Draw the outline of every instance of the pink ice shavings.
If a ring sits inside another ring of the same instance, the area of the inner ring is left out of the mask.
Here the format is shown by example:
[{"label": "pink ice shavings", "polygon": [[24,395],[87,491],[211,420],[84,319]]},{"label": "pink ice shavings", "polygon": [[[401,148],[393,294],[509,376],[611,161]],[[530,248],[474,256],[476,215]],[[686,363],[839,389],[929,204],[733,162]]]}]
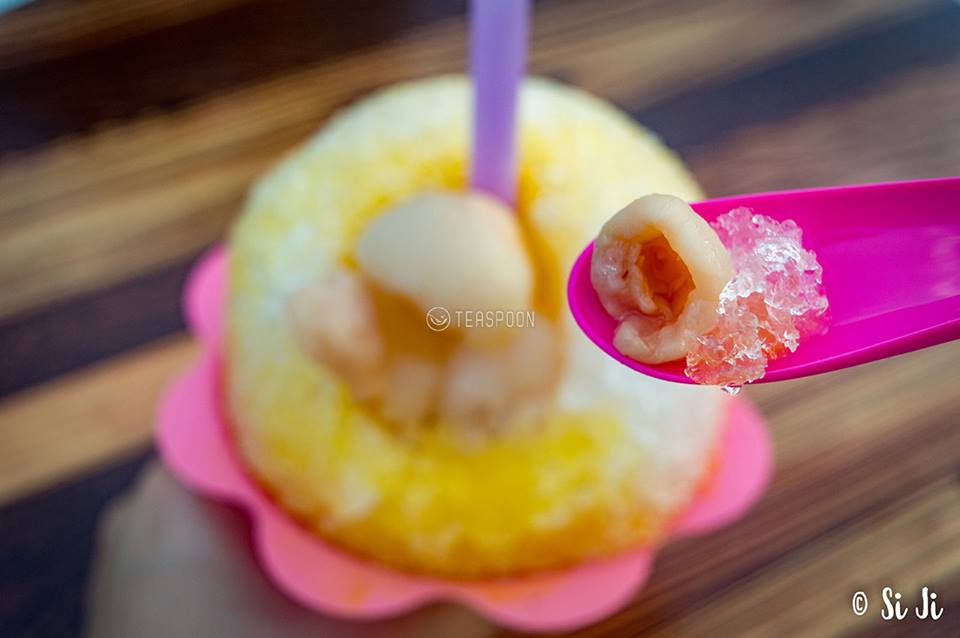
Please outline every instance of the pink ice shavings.
[{"label": "pink ice shavings", "polygon": [[[192,269],[186,285],[184,304],[188,328],[200,343],[199,357],[169,385],[158,405],[155,439],[164,464],[188,487],[207,498],[236,505],[250,514],[254,550],[267,578],[279,589],[304,606],[335,617],[367,621],[395,616],[432,602],[449,601],[460,603],[505,627],[524,632],[567,632],[603,619],[627,603],[650,577],[659,546],[638,547],[617,555],[556,570],[507,577],[460,581],[404,572],[352,555],[306,529],[271,499],[248,472],[235,447],[226,413],[222,410],[224,322],[227,285],[226,249],[215,247]],[[708,481],[673,521],[664,540],[705,534],[732,523],[745,514],[763,494],[773,470],[773,455],[769,432],[759,412],[745,399],[731,400],[718,444],[716,464]]]},{"label": "pink ice shavings", "polygon": [[711,224],[730,254],[738,274],[721,291],[718,322],[712,330],[698,337],[697,347],[687,355],[685,374],[697,383],[723,386],[734,393],[740,386],[762,377],[769,361],[794,351],[805,337],[826,331],[828,302],[822,286],[822,269],[814,253],[803,248],[802,231],[792,219],[781,222],[741,207],[720,216]]}]

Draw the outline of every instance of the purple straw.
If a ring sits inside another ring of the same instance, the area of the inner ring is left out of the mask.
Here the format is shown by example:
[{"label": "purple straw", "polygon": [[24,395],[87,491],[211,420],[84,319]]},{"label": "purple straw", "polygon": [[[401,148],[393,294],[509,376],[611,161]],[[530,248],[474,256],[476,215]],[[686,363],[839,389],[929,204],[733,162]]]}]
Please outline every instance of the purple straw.
[{"label": "purple straw", "polygon": [[516,194],[516,108],[519,85],[524,75],[530,6],[529,0],[471,0],[470,70],[474,86],[474,111],[470,184],[473,189],[484,191],[513,206]]}]

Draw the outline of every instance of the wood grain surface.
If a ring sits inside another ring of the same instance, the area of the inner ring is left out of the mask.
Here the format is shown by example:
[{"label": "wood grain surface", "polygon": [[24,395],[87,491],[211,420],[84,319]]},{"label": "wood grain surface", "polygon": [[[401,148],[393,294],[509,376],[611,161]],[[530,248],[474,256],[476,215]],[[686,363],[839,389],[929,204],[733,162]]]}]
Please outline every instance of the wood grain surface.
[{"label": "wood grain surface", "polygon": [[[195,353],[180,319],[179,291],[190,264],[204,248],[223,237],[252,180],[343,106],[388,83],[433,73],[462,70],[465,50],[464,4],[433,0],[314,2],[305,0],[41,0],[0,17],[0,636],[77,636],[82,622],[82,597],[97,514],[149,458],[154,403],[163,383]],[[709,194],[960,174],[960,6],[948,0],[609,0],[556,0],[537,3],[531,58],[533,70],[586,88],[616,102],[678,149]],[[770,491],[747,517],[719,533],[670,545],[661,553],[652,582],[624,610],[573,636],[883,636],[960,635],[960,344],[950,344],[841,372],[747,390],[771,423],[778,466]],[[876,606],[883,584],[913,594],[921,584],[935,588],[947,610],[938,623],[883,623],[875,613],[857,618],[849,606],[853,591],[864,590]]]}]

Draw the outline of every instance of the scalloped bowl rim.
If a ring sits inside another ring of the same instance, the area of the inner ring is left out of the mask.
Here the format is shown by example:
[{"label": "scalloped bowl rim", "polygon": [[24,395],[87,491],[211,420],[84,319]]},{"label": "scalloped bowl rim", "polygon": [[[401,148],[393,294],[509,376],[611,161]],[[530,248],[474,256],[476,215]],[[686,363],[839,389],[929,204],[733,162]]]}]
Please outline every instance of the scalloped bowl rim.
[{"label": "scalloped bowl rim", "polygon": [[[657,547],[644,547],[562,569],[510,577],[461,581],[403,572],[346,552],[303,527],[272,500],[245,469],[231,441],[227,421],[220,412],[219,387],[222,314],[226,292],[226,250],[218,245],[206,253],[192,270],[185,286],[184,308],[188,327],[201,343],[201,355],[169,385],[158,407],[155,438],[161,457],[176,477],[200,495],[235,505],[249,513],[258,561],[277,587],[306,606],[337,617],[370,620],[397,615],[431,602],[454,601],[466,605],[497,623],[519,630],[538,632],[572,630],[612,614],[638,592],[651,574]],[[757,410],[744,399],[731,400],[716,465],[710,481],[675,519],[665,540],[713,531],[740,518],[763,494],[772,472],[773,458],[769,434]]]}]

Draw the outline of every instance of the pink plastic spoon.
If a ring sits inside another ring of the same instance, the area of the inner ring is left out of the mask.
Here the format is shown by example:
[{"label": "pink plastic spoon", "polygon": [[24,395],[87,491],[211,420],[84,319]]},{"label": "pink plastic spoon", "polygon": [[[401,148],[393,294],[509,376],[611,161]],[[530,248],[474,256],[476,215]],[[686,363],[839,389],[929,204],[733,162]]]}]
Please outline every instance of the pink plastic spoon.
[{"label": "pink plastic spoon", "polygon": [[[795,352],[772,361],[760,382],[780,381],[831,371],[905,353],[960,338],[960,177],[742,195],[692,203],[692,207],[708,221],[741,205],[778,220],[793,219],[803,229],[804,246],[813,250],[823,268],[823,281],[830,305],[831,323],[826,335],[808,337]],[[586,335],[609,355],[638,372],[669,381],[689,383],[682,360],[658,365],[641,364],[620,354],[611,343],[617,321],[605,312],[589,279],[593,242],[575,261],[568,284],[568,299],[573,316]]]}]

